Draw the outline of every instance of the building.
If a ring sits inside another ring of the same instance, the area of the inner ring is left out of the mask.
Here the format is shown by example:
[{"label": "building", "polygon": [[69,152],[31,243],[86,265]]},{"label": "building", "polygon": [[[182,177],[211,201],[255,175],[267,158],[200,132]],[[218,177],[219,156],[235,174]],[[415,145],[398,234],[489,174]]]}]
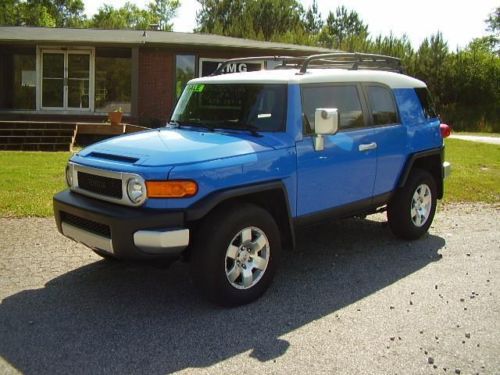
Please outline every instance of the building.
[{"label": "building", "polygon": [[[155,31],[75,29],[20,27],[0,27],[0,120],[79,121],[102,122],[110,111],[121,109],[127,122],[149,126],[158,126],[167,120],[186,82],[191,78],[209,74],[225,59],[246,56],[268,56],[281,55],[298,56],[330,51],[325,49],[279,43],[264,42],[212,35]],[[250,63],[233,64],[227,67],[227,71],[240,71],[262,69],[275,62],[264,60]]]}]

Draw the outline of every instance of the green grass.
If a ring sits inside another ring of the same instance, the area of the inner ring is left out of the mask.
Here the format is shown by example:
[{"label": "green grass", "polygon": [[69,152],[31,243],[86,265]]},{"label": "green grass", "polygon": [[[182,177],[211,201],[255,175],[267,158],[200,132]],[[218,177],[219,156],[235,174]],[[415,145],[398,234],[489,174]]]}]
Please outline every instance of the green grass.
[{"label": "green grass", "polygon": [[[36,216],[43,217],[52,215],[52,196],[57,192],[65,188],[64,172],[66,163],[71,154],[63,152],[54,153],[46,152],[0,152],[0,217],[17,217]],[[455,202],[477,202],[496,203],[500,202],[500,146],[450,139],[446,139],[446,159],[452,163],[452,173],[445,183],[445,196],[444,203]]]},{"label": "green grass", "polygon": [[[500,202],[500,146],[453,139],[448,139],[445,141],[446,149],[446,160],[452,163],[452,174],[445,182],[445,194],[444,203],[451,202],[479,202],[496,203]],[[478,133],[482,136],[486,133]]]},{"label": "green grass", "polygon": [[57,192],[65,188],[65,165],[71,154],[67,152],[14,152],[2,151],[0,155],[0,217],[50,216],[53,214],[52,205],[52,196]]}]

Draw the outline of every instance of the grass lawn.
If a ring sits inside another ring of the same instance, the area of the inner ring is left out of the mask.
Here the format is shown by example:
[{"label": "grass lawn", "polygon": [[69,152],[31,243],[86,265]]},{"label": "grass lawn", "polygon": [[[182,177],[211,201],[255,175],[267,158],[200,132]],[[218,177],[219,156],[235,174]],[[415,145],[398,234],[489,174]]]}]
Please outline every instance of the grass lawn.
[{"label": "grass lawn", "polygon": [[[64,172],[66,163],[71,154],[63,152],[52,153],[48,152],[0,152],[0,217],[52,216],[52,196],[57,192],[65,188],[65,181]],[[450,139],[446,139],[446,159],[452,163],[452,175],[445,181],[445,196],[444,203],[455,202],[500,202],[500,146]]]},{"label": "grass lawn", "polygon": [[1,151],[0,156],[0,217],[51,216],[53,212],[52,207],[52,196],[57,192],[65,188],[65,165],[71,154],[67,152],[15,152]]},{"label": "grass lawn", "polygon": [[[452,174],[445,182],[445,196],[444,203],[451,202],[481,202],[496,203],[500,202],[500,146],[496,145],[451,139],[445,140],[446,152],[446,160],[450,161],[452,165]],[[476,135],[489,135],[485,133],[479,133]]]}]

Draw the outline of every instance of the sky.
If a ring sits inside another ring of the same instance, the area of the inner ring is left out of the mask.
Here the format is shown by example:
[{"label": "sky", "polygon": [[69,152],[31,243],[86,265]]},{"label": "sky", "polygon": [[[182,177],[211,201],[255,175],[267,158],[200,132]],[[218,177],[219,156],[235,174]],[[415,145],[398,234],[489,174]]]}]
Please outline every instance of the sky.
[{"label": "sky", "polygon": [[[464,47],[474,38],[486,35],[485,29],[486,25],[484,21],[493,10],[500,5],[498,0],[411,0],[349,0],[344,2],[333,0],[317,0],[319,10],[325,20],[329,11],[334,11],[339,5],[344,5],[350,10],[355,10],[369,27],[369,31],[372,36],[393,34],[399,37],[406,33],[414,47],[418,48],[423,39],[441,31],[451,50]],[[174,31],[187,32],[192,32],[196,25],[196,11],[200,8],[196,0],[181,0],[181,6],[174,21]],[[87,16],[92,16],[103,3],[118,7],[122,6],[127,0],[84,0]],[[137,0],[131,1],[141,8],[151,0]],[[311,5],[313,0],[300,0],[306,9]]]}]

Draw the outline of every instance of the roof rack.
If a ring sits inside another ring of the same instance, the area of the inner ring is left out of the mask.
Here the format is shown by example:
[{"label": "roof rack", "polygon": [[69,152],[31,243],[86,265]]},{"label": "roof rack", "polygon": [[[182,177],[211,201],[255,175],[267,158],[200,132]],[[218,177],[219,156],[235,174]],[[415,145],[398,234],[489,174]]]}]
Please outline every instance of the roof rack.
[{"label": "roof rack", "polygon": [[360,53],[354,53],[336,52],[334,53],[311,55],[304,60],[300,68],[300,74],[305,74],[311,62],[316,62],[316,64],[311,67],[318,68],[340,68],[352,70],[370,69],[371,70],[382,70],[403,73],[403,68],[400,59],[384,55]]},{"label": "roof rack", "polygon": [[404,73],[400,59],[389,56],[376,54],[336,52],[297,57],[291,56],[263,56],[236,58],[225,60],[210,76],[220,75],[227,65],[236,62],[246,62],[267,60],[276,61],[281,61],[281,65],[275,67],[274,69],[300,69],[298,74],[305,74],[308,68],[319,69],[335,68],[353,70],[380,70],[400,73]]}]

